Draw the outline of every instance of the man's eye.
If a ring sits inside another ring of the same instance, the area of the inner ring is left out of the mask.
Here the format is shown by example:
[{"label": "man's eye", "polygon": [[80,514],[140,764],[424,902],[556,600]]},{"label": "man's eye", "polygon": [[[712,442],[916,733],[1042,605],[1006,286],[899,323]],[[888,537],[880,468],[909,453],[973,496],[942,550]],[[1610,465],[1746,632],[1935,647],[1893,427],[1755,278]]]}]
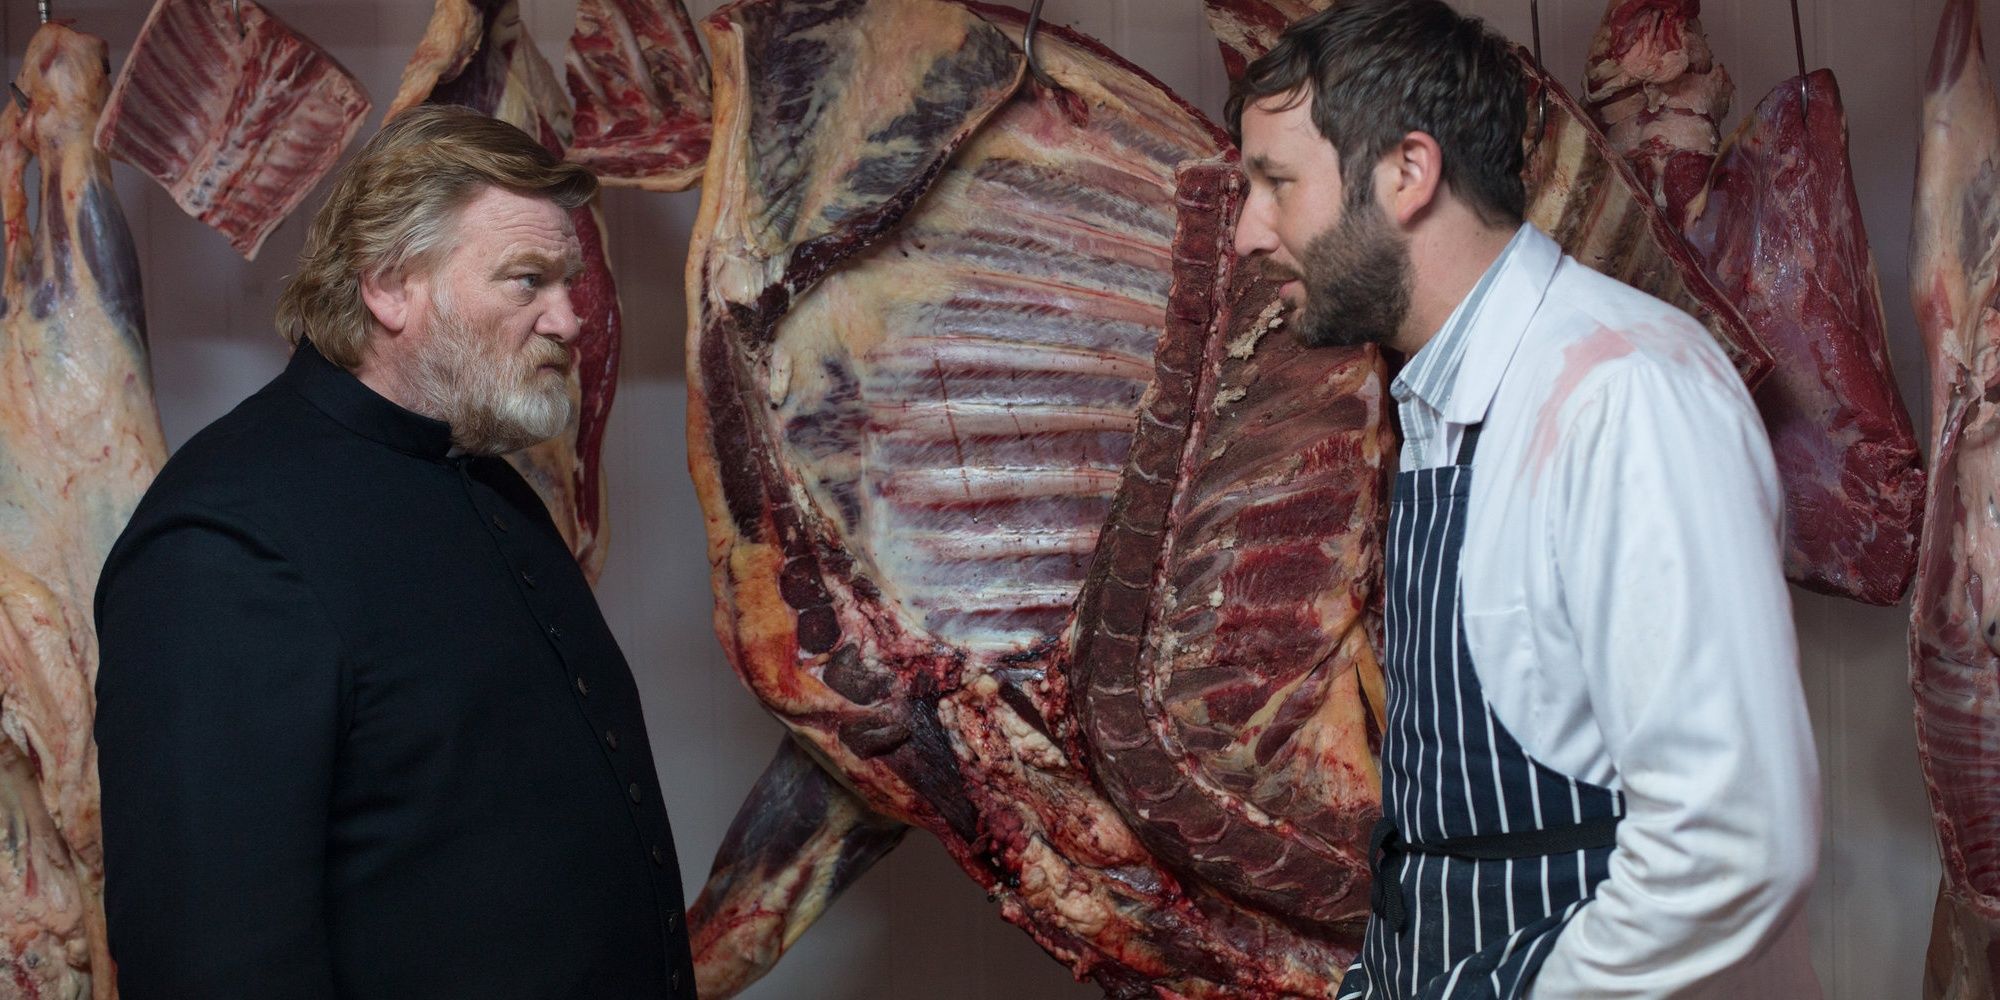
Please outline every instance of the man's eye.
[{"label": "man's eye", "polygon": [[539,274],[531,273],[523,273],[515,276],[513,280],[520,283],[522,287],[528,290],[536,290],[542,285],[542,279]]}]

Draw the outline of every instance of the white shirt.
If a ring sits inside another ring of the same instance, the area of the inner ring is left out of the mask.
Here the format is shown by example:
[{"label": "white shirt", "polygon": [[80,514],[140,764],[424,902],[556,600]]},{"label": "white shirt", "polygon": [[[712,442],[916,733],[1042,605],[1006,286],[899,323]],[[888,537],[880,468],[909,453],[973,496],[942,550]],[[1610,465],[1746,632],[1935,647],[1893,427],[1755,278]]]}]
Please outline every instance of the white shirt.
[{"label": "white shirt", "polygon": [[1624,793],[1626,808],[1608,878],[1557,940],[1530,993],[1537,1000],[1691,997],[1817,998],[1821,992],[1806,958],[1803,904],[1817,868],[1819,783],[1780,552],[1782,495],[1763,424],[1743,384],[1709,334],[1687,314],[1579,264],[1526,224],[1473,292],[1392,385],[1406,433],[1403,469],[1452,464],[1465,427],[1481,422],[1461,565],[1466,636],[1485,695],[1528,754],[1559,771]]}]

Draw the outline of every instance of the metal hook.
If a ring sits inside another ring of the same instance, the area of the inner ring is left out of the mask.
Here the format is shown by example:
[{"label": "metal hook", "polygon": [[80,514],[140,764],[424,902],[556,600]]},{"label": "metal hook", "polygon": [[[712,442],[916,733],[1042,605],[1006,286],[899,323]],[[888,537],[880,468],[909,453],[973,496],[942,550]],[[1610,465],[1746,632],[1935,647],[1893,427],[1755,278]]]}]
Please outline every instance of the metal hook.
[{"label": "metal hook", "polygon": [[1040,23],[1044,0],[1034,0],[1029,13],[1023,37],[1023,45],[1024,55],[1028,69],[1036,81],[1044,87],[1053,90],[1061,90],[1060,85],[1039,66],[1034,56],[1034,42]]},{"label": "metal hook", "polygon": [[1539,0],[1530,0],[1531,28],[1534,57],[1538,66],[1544,66],[1544,62],[1540,28],[1539,23]]},{"label": "metal hook", "polygon": [[1807,117],[1809,110],[1809,99],[1806,78],[1806,66],[1803,49],[1801,22],[1797,0],[1791,0],[1790,6],[1795,47],[1795,54],[1798,73],[1802,118]]},{"label": "metal hook", "polygon": [[[1538,147],[1547,124],[1548,88],[1546,84],[1537,82],[1537,117],[1529,153]],[[1534,59],[1537,70],[1545,73],[1539,23],[1539,0],[1530,0],[1531,32]]]},{"label": "metal hook", "polygon": [[40,23],[44,25],[50,23],[51,17],[51,7],[50,0],[37,0],[37,6]]}]

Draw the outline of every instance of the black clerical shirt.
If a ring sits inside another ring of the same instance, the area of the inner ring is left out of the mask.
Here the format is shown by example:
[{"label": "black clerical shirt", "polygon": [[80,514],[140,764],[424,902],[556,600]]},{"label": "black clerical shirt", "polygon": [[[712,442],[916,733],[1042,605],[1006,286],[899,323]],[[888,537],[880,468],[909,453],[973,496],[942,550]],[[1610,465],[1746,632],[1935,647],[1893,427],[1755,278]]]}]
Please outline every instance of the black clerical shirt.
[{"label": "black clerical shirt", "polygon": [[397,407],[305,345],[276,380],[195,437],[164,468],[109,557],[96,600],[101,653],[97,716],[110,944],[124,998],[401,1000],[694,997],[677,863],[633,677],[584,580],[536,495],[503,459],[450,457],[448,426]]}]

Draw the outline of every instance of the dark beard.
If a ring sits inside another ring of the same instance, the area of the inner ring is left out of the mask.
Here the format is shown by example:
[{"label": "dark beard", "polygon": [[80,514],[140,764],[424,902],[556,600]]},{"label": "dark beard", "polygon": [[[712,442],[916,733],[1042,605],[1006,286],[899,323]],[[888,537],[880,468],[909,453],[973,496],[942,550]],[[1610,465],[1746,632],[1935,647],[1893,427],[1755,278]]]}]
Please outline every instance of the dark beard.
[{"label": "dark beard", "polygon": [[1372,197],[1353,198],[1343,208],[1341,221],[1327,231],[1313,238],[1306,248],[1300,277],[1304,291],[1300,337],[1308,347],[1386,344],[1397,334],[1410,309],[1411,288],[1408,244],[1389,223],[1386,214]]}]

